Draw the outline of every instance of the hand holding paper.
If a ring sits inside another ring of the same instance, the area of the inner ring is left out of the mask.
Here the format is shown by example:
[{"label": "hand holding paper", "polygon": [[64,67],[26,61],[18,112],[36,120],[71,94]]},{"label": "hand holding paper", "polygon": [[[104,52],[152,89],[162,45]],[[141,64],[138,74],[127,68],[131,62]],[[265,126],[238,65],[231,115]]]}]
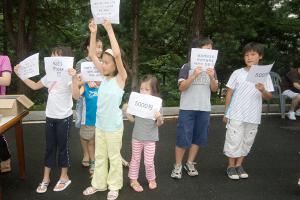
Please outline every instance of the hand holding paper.
[{"label": "hand holding paper", "polygon": [[115,24],[119,24],[119,14],[120,0],[92,0],[90,1],[91,9],[95,22],[98,24],[102,24],[105,19],[106,19],[110,21]]},{"label": "hand holding paper", "polygon": [[37,75],[39,75],[39,53],[37,53],[27,58],[20,62],[18,69],[18,76],[23,80],[33,77]]},{"label": "hand holding paper", "polygon": [[246,80],[250,82],[257,83],[265,83],[270,72],[272,68],[274,63],[273,64],[267,65],[255,65],[251,66],[250,71],[249,69],[248,75]]},{"label": "hand holding paper", "polygon": [[161,98],[149,95],[137,93],[138,92],[132,92],[129,99],[127,111],[130,114],[143,118],[151,119],[156,120],[155,116],[155,112],[156,112],[161,109],[162,105],[162,100]]},{"label": "hand holding paper", "polygon": [[217,59],[218,53],[218,51],[216,50],[206,49],[196,48],[192,48],[191,53],[191,62],[190,60],[191,65],[191,69],[195,69],[197,67],[201,66],[202,70],[206,71],[206,69],[210,68],[214,68]]}]

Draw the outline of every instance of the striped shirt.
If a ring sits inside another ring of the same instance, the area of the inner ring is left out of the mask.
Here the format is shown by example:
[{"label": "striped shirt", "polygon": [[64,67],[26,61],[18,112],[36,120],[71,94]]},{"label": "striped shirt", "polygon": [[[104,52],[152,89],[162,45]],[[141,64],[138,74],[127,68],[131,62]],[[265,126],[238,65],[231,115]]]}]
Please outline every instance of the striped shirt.
[{"label": "striped shirt", "polygon": [[[262,104],[262,95],[260,91],[255,88],[255,83],[250,82],[246,81],[247,76],[249,72],[244,68],[240,68],[242,69],[235,70],[232,74],[226,86],[234,91],[229,105],[226,111],[225,115],[228,119],[232,119],[240,121],[245,122],[256,124],[260,124],[261,120]],[[264,84],[265,88],[268,92],[273,92],[274,90],[273,84],[270,75],[268,75],[267,80]]]}]

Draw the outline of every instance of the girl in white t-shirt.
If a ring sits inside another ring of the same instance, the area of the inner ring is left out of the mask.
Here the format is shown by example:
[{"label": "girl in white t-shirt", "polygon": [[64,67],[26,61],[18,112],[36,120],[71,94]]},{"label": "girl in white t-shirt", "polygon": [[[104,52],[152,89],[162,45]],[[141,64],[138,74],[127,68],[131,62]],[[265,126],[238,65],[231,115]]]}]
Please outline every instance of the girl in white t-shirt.
[{"label": "girl in white t-shirt", "polygon": [[[61,191],[67,188],[71,182],[68,175],[68,169],[70,166],[70,156],[69,145],[70,129],[72,121],[72,108],[73,104],[72,97],[77,100],[79,97],[78,80],[76,76],[76,70],[72,68],[68,70],[69,74],[73,77],[72,81],[68,82],[62,80],[60,81],[49,81],[46,74],[40,81],[36,82],[29,79],[22,80],[24,83],[33,90],[37,90],[47,86],[49,92],[46,108],[46,125],[45,129],[46,135],[46,148],[43,179],[35,191],[38,193],[45,193],[50,182],[50,169],[56,166],[56,162],[58,159],[58,165],[61,169],[60,177],[53,190],[56,191]],[[72,56],[72,50],[68,47],[55,47],[52,51],[51,56]],[[14,69],[15,73],[19,76],[19,69],[20,65],[18,64]]]}]

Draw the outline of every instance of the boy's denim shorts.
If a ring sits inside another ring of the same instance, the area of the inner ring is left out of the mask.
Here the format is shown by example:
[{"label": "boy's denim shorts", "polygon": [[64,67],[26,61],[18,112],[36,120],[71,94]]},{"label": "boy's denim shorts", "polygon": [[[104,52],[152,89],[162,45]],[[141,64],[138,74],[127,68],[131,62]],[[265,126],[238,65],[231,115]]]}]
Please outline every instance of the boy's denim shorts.
[{"label": "boy's denim shorts", "polygon": [[207,145],[208,137],[208,132],[210,121],[210,112],[202,111],[184,110],[180,110],[179,112],[179,116],[177,125],[176,138],[176,145],[177,147],[186,148],[190,148],[192,144],[195,144],[199,146],[205,146]]}]

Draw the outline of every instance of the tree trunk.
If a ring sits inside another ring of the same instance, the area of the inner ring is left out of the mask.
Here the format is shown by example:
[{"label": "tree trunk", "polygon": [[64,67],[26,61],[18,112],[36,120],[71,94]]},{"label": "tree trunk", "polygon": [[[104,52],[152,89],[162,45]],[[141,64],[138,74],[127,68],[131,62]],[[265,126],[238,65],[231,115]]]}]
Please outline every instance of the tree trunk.
[{"label": "tree trunk", "polygon": [[203,32],[204,16],[205,6],[206,0],[195,0],[195,5],[193,10],[192,19],[191,32],[191,36],[190,34],[191,39],[198,39],[203,36]]},{"label": "tree trunk", "polygon": [[[12,0],[4,0],[3,3],[5,30],[8,36],[8,38],[14,51],[16,52],[17,59],[16,63],[18,63],[26,57],[28,56],[29,48],[32,48],[33,40],[36,24],[36,5],[35,1],[28,2],[27,0],[19,0],[18,14],[17,19],[14,19],[12,14],[13,12],[12,4]],[[20,80],[18,80],[17,93],[21,93],[30,96],[30,91],[28,87]],[[26,27],[26,18],[27,17],[29,22]],[[18,20],[15,26],[14,24],[14,20]],[[26,12],[27,13],[30,13],[30,16],[26,16]],[[28,12],[27,11],[28,8]]]},{"label": "tree trunk", "polygon": [[133,12],[133,33],[132,52],[132,63],[131,74],[132,76],[131,89],[134,91],[138,89],[138,81],[139,63],[139,18],[140,4],[140,0],[132,0]]}]

